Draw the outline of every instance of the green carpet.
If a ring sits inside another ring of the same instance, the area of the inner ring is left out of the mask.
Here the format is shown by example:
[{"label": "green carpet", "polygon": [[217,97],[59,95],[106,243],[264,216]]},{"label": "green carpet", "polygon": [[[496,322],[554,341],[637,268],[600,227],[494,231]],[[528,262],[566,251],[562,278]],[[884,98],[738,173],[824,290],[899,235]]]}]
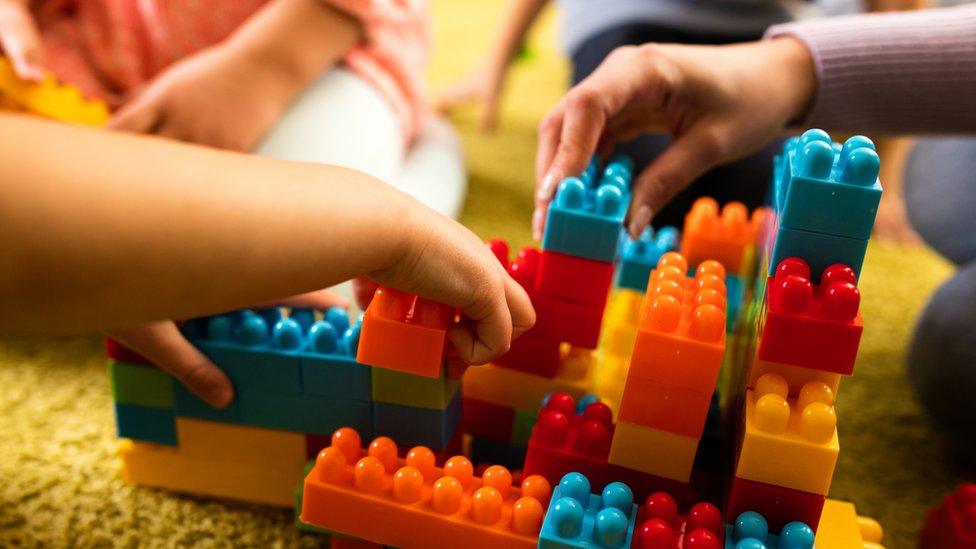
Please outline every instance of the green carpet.
[{"label": "green carpet", "polygon": [[[299,535],[293,527],[291,512],[258,506],[224,503],[179,496],[156,490],[127,487],[120,482],[111,399],[98,336],[65,338],[9,337],[0,341],[0,545],[104,546],[109,545],[293,546],[318,544],[316,537]],[[837,407],[842,450],[831,496],[856,502],[860,512],[878,518],[885,528],[887,548],[912,547],[925,510],[963,478],[943,456],[942,444],[921,413],[904,378],[904,346],[916,315],[933,289],[951,269],[925,250],[873,245],[869,252],[861,283],[866,327],[855,376],[843,383]],[[481,236],[504,236],[517,245],[528,241],[535,125],[542,113],[559,95],[567,72],[554,52],[551,16],[531,41],[530,56],[513,71],[500,132],[492,136],[480,136],[473,128],[473,114],[465,113],[457,119],[468,147],[472,189],[462,219]],[[438,51],[431,77],[435,85],[463,72],[480,56],[497,15],[497,2],[455,2],[435,1],[435,41]]]}]

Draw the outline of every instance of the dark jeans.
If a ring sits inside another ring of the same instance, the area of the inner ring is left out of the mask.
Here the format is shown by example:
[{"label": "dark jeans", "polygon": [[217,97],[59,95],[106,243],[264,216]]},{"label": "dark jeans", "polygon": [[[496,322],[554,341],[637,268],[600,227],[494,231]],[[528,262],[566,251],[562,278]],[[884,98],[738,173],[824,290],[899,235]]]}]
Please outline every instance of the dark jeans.
[{"label": "dark jeans", "polygon": [[[736,200],[743,202],[751,209],[763,204],[771,179],[772,159],[782,146],[782,141],[777,140],[758,153],[744,159],[716,168],[702,176],[676,197],[660,212],[655,215],[653,222],[654,227],[671,225],[681,228],[686,214],[697,197],[711,196],[721,203]],[[573,68],[573,84],[578,83],[592,72],[612,50],[621,46],[657,42],[696,44],[724,44],[758,39],[758,36],[725,36],[710,34],[691,33],[653,24],[629,24],[607,30],[589,39],[572,54]],[[667,147],[670,140],[667,135],[648,134],[626,143],[619,144],[614,151],[628,155],[634,160],[636,174],[646,166]]]}]

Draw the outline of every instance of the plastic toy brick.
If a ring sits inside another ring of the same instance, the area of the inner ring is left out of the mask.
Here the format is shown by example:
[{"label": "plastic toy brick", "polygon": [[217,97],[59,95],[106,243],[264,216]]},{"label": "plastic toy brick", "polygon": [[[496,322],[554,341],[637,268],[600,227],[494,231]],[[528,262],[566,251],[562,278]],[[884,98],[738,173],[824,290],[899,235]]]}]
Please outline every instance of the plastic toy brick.
[{"label": "plastic toy brick", "polygon": [[748,368],[747,387],[754,388],[756,383],[761,376],[768,373],[774,373],[783,377],[787,382],[790,396],[797,396],[801,387],[809,382],[820,382],[826,384],[836,395],[840,385],[841,374],[820,370],[760,360],[754,357]]},{"label": "plastic toy brick", "polygon": [[825,503],[819,526],[815,538],[815,547],[824,549],[845,548],[884,549],[881,544],[883,537],[883,529],[876,521],[868,517],[858,515],[854,505],[850,503],[831,499],[827,499]]},{"label": "plastic toy brick", "polygon": [[556,338],[541,335],[539,329],[534,327],[512,342],[510,349],[506,353],[495,360],[496,365],[544,377],[550,378],[557,375],[562,357],[560,341]]},{"label": "plastic toy brick", "polygon": [[622,242],[616,276],[616,287],[636,290],[642,293],[646,291],[650,273],[662,255],[677,248],[680,234],[676,228],[668,226],[661,228],[655,233],[651,227],[646,228],[638,240],[633,240],[625,230],[622,235]]},{"label": "plastic toy brick", "polygon": [[599,349],[605,354],[621,357],[626,357],[629,363],[636,339],[639,314],[644,295],[636,290],[628,289],[619,289],[612,292],[606,310]]},{"label": "plastic toy brick", "polygon": [[132,364],[145,365],[154,366],[153,362],[111,338],[105,338],[106,357],[111,360]]},{"label": "plastic toy brick", "polygon": [[813,273],[821,273],[828,267],[835,264],[849,265],[857,276],[859,275],[867,248],[868,241],[864,239],[854,239],[846,237],[787,228],[780,226],[775,235],[775,239],[768,254],[770,270],[768,274],[773,275],[772,269],[783,260],[792,257],[800,257],[807,261]]},{"label": "plastic toy brick", "polygon": [[533,330],[541,336],[568,343],[573,346],[588,349],[595,349],[598,345],[604,310],[604,304],[596,307],[574,303],[542,295],[537,293],[532,300],[537,316],[537,322]]},{"label": "plastic toy brick", "polygon": [[707,502],[698,502],[691,506],[685,516],[678,513],[678,504],[671,494],[663,492],[649,494],[643,505],[639,506],[632,549],[669,549],[676,548],[699,549],[720,548],[725,528],[720,510],[715,506]]},{"label": "plastic toy brick", "polygon": [[235,425],[178,417],[175,422],[179,443],[179,454],[189,458],[225,462],[232,462],[263,467],[269,470],[300,471],[307,461],[306,452],[306,438],[304,434],[285,431]]},{"label": "plastic toy brick", "polygon": [[612,262],[616,256],[622,223],[630,200],[629,182],[617,177],[603,177],[598,185],[588,184],[579,178],[571,177],[560,182],[548,212],[542,244],[542,249],[605,262]]},{"label": "plastic toy brick", "polygon": [[796,399],[787,398],[788,387],[784,378],[770,373],[758,379],[755,389],[748,389],[746,397],[745,430],[739,449],[736,468],[736,477],[823,495],[827,495],[839,451],[833,393],[825,384],[813,382],[804,385]]},{"label": "plastic toy brick", "polygon": [[671,479],[684,483],[689,482],[698,444],[698,439],[622,421],[618,421],[614,435],[608,459],[610,463],[660,477]]},{"label": "plastic toy brick", "polygon": [[527,447],[533,430],[538,418],[538,414],[534,412],[528,412],[519,410],[515,410],[510,443],[516,446]]},{"label": "plastic toy brick", "polygon": [[105,124],[111,115],[103,102],[96,100],[85,100],[79,89],[71,85],[59,84],[52,75],[46,76],[43,82],[37,83],[22,80],[17,76],[8,60],[0,56],[0,96],[28,111],[49,118],[66,122],[98,126]]},{"label": "plastic toy brick", "polygon": [[305,477],[301,520],[346,535],[405,549],[425,547],[465,547],[473,549],[496,549],[500,546],[529,549],[536,546],[550,492],[549,483],[540,477],[526,477],[519,488],[512,486],[512,476],[506,468],[498,466],[487,468],[481,477],[474,476],[472,463],[461,455],[448,459],[443,468],[435,467],[433,457],[428,449],[420,447],[411,451],[404,460],[397,460],[394,441],[384,437],[374,440],[365,452],[359,446],[359,437],[351,430],[344,430],[344,434],[318,455],[314,469]]},{"label": "plastic toy brick", "polygon": [[729,202],[722,207],[720,215],[718,203],[713,198],[703,197],[696,200],[686,217],[681,241],[680,252],[693,268],[703,261],[710,259],[719,261],[729,274],[739,274],[747,255],[747,248],[754,246],[756,235],[762,215],[755,215],[750,219],[748,209],[740,202]]},{"label": "plastic toy brick", "polygon": [[277,395],[256,390],[239,391],[236,399],[239,409],[241,424],[272,429],[280,429],[304,433],[327,434],[344,425],[355,426],[365,433],[371,433],[374,416],[373,404],[369,402],[303,395],[295,396]]},{"label": "plastic toy brick", "polygon": [[598,397],[615,411],[619,410],[628,375],[630,357],[620,357],[607,354],[603,354],[597,366],[594,378],[593,391]]},{"label": "plastic toy brick", "polygon": [[651,277],[651,281],[641,315],[637,338],[632,356],[629,376],[650,379],[704,393],[711,393],[714,388],[725,351],[725,273],[721,265],[713,261],[702,262],[693,278],[685,275],[687,264],[683,257],[673,252],[663,255]]},{"label": "plastic toy brick", "polygon": [[536,290],[541,253],[539,249],[527,246],[521,249],[514,258],[509,258],[510,251],[508,243],[504,240],[496,238],[486,242],[489,248],[499,261],[506,269],[510,276],[520,284],[531,296]]},{"label": "plastic toy brick", "polygon": [[726,549],[732,549],[750,547],[769,549],[813,549],[815,540],[815,533],[808,525],[801,522],[790,522],[783,526],[778,535],[770,534],[770,526],[762,514],[752,511],[747,511],[738,515],[733,523],[726,527],[725,545]]},{"label": "plastic toy brick", "polygon": [[501,465],[516,470],[521,470],[525,461],[527,450],[526,446],[519,446],[507,443],[494,441],[489,439],[471,436],[470,453],[472,461],[479,464],[489,463]]},{"label": "plastic toy brick", "polygon": [[303,394],[309,395],[368,401],[372,398],[372,377],[374,373],[373,368],[364,368],[355,358],[357,352],[361,327],[359,321],[350,326],[347,312],[338,308],[333,308],[326,311],[322,320],[314,323],[306,329],[307,342],[300,356],[302,390]]},{"label": "plastic toy brick", "polygon": [[597,261],[546,250],[541,253],[536,284],[536,292],[547,297],[593,307],[605,307],[609,290],[613,281],[614,266],[612,262]]},{"label": "plastic toy brick", "polygon": [[390,435],[404,445],[423,445],[436,449],[441,449],[448,445],[460,423],[461,417],[461,396],[459,393],[444,410],[408,407],[377,402],[373,404],[373,432]]},{"label": "plastic toy brick", "polygon": [[465,398],[471,398],[524,411],[535,411],[544,397],[549,393],[555,391],[565,392],[576,398],[580,398],[590,391],[593,367],[592,353],[584,350],[571,350],[562,361],[557,376],[553,378],[546,378],[505,368],[501,368],[490,364],[469,368],[462,381],[462,393]]},{"label": "plastic toy brick", "polygon": [[784,147],[785,177],[779,187],[779,214],[781,226],[866,240],[870,237],[882,192],[882,188],[878,178],[880,160],[870,139],[860,135],[849,138],[842,147],[834,143],[826,132],[812,128],[796,139],[788,140]]},{"label": "plastic toy brick", "polygon": [[788,523],[798,521],[807,525],[816,532],[823,511],[825,496],[734,477],[732,481],[725,508],[726,519],[731,522],[743,512],[754,511],[762,514],[771,529],[778,531]]},{"label": "plastic toy brick", "polygon": [[376,292],[364,315],[357,360],[363,364],[430,377],[439,377],[444,361],[447,328],[454,316],[454,311],[447,306],[401,292],[390,288],[380,287]]},{"label": "plastic toy brick", "polygon": [[122,476],[125,483],[163,488],[198,495],[225,498],[288,507],[294,505],[294,486],[300,481],[302,468],[292,471],[288,471],[242,463],[192,458],[183,454],[179,448],[122,440],[118,449],[122,462]]},{"label": "plastic toy brick", "polygon": [[[303,482],[299,482],[295,490],[295,527],[300,531],[314,534],[327,535],[331,534],[328,530],[307,524],[301,521],[301,510],[304,488]],[[306,464],[303,470],[302,478],[304,478],[314,466],[314,455]],[[328,441],[325,445],[328,446]]]},{"label": "plastic toy brick", "polygon": [[921,534],[919,546],[928,549],[971,549],[976,548],[976,483],[962,483],[954,492],[946,495],[940,505],[930,510]]},{"label": "plastic toy brick", "polygon": [[239,393],[235,396],[235,400],[223,409],[214,408],[194,394],[181,383],[173,382],[173,390],[174,410],[176,415],[211,421],[236,424],[241,423],[241,416],[239,404]]},{"label": "plastic toy brick", "polygon": [[659,381],[628,375],[620,404],[618,420],[662,430],[697,439],[701,437],[710,405],[712,394],[670,385]]},{"label": "plastic toy brick", "polygon": [[458,394],[460,385],[459,381],[449,379],[445,376],[434,378],[424,377],[402,372],[377,368],[372,373],[372,401],[411,407],[438,409],[444,409]]},{"label": "plastic toy brick", "polygon": [[173,381],[171,376],[155,367],[131,364],[109,360],[109,372],[112,389],[113,399],[119,403],[166,409],[173,409]]},{"label": "plastic toy brick", "polygon": [[850,375],[853,371],[863,326],[859,311],[860,295],[851,269],[843,265],[833,265],[824,270],[820,285],[810,283],[810,272],[805,262],[797,258],[789,258],[780,263],[774,276],[767,280],[765,317],[760,322],[761,331],[757,356],[761,360]]},{"label": "plastic toy brick", "polygon": [[515,411],[511,408],[470,398],[462,398],[462,416],[464,433],[474,436],[504,443],[510,442],[512,438],[513,427],[515,422]]},{"label": "plastic toy brick", "polygon": [[119,437],[172,446],[177,444],[177,434],[175,424],[175,415],[171,409],[126,404],[115,402],[117,433]]},{"label": "plastic toy brick", "polygon": [[625,483],[617,482],[606,485],[600,494],[592,494],[589,480],[582,474],[574,472],[564,476],[554,490],[539,537],[538,549],[605,548],[627,548],[631,546],[637,512],[633,492]]}]

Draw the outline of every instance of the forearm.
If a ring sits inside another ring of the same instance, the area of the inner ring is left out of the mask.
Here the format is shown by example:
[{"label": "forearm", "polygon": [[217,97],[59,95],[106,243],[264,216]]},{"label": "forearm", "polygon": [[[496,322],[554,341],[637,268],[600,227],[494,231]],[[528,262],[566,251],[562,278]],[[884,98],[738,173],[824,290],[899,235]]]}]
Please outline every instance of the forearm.
[{"label": "forearm", "polygon": [[0,115],[0,265],[0,330],[65,331],[104,328],[162,318],[181,318],[217,312],[320,288],[391,265],[407,242],[411,205],[408,197],[363,174],[338,167],[281,162],[154,139],[70,127],[9,115]]},{"label": "forearm", "polygon": [[517,53],[519,48],[532,25],[544,6],[547,4],[547,0],[511,0],[503,19],[502,24],[490,48],[488,61],[491,69],[502,73]]},{"label": "forearm", "polygon": [[818,82],[816,95],[804,124],[848,131],[891,133],[976,133],[976,110],[971,103],[976,94],[976,6],[965,6],[956,8],[911,12],[840,17],[774,26],[767,33],[767,37],[791,35],[804,42],[812,53]]}]

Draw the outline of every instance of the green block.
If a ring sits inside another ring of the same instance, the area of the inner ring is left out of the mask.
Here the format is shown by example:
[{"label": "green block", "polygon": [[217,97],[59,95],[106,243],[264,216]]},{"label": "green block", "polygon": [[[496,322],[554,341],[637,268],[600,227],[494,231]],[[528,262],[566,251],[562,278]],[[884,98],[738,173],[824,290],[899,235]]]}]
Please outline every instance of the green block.
[{"label": "green block", "polygon": [[301,521],[300,517],[302,510],[304,483],[304,478],[314,466],[314,460],[309,460],[305,466],[302,479],[298,484],[296,488],[295,523],[297,529],[304,532],[318,534],[330,534],[329,530],[312,525]]},{"label": "green block", "polygon": [[131,364],[115,361],[109,361],[109,373],[112,387],[113,399],[118,403],[165,409],[173,409],[173,381],[170,375],[155,367]]},{"label": "green block", "polygon": [[533,429],[538,418],[538,414],[533,412],[527,412],[519,410],[515,410],[513,424],[511,440],[511,444],[515,446],[527,447]]},{"label": "green block", "polygon": [[442,410],[446,408],[458,392],[459,382],[442,376],[438,378],[431,378],[380,368],[372,368],[372,398],[374,402],[378,402],[410,407]]}]

